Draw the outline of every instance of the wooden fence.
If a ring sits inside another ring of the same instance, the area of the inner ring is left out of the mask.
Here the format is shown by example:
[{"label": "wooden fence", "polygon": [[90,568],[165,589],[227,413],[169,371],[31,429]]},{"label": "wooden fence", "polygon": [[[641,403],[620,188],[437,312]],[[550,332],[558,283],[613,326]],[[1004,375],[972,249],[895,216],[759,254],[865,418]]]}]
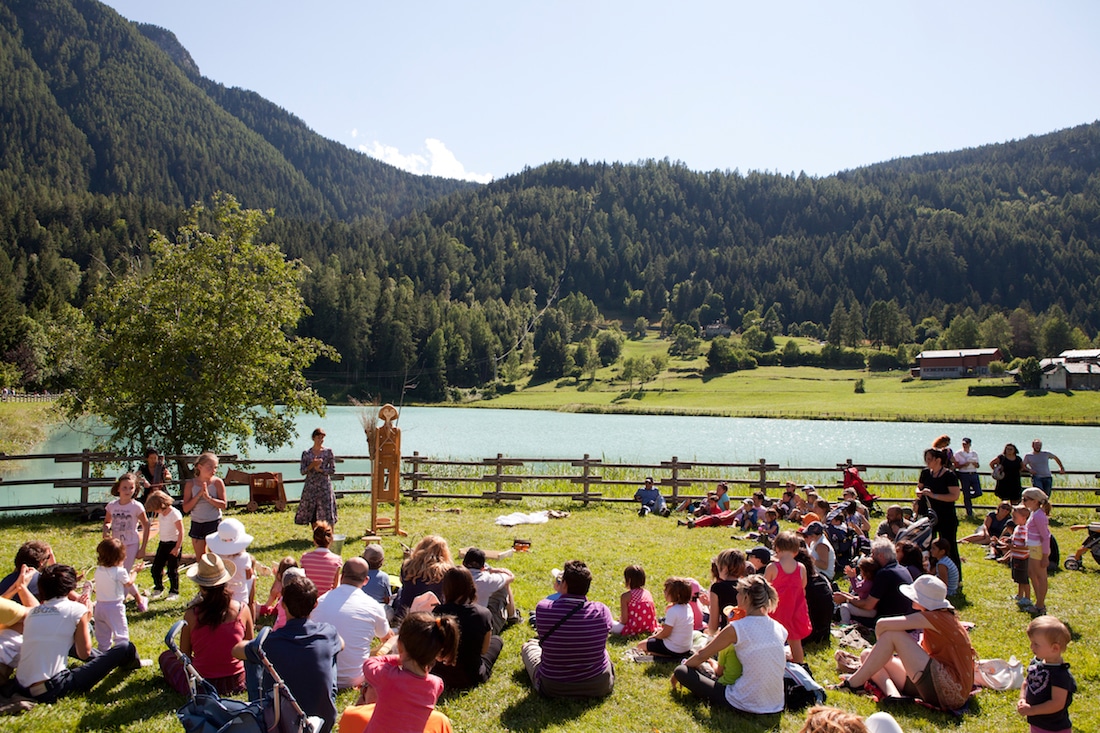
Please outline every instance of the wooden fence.
[{"label": "wooden fence", "polygon": [[[402,493],[413,502],[425,499],[489,500],[496,502],[521,500],[528,497],[569,499],[586,505],[599,502],[629,502],[642,476],[652,475],[669,500],[698,499],[722,480],[731,486],[730,497],[740,498],[761,490],[773,496],[787,481],[813,482],[825,498],[841,491],[843,470],[855,464],[871,491],[881,495],[879,501],[889,503],[911,499],[919,467],[911,465],[869,464],[847,461],[823,467],[782,467],[763,458],[751,463],[702,462],[673,458],[650,463],[609,462],[586,454],[580,458],[527,458],[503,456],[469,460],[438,459],[414,453],[403,458]],[[92,497],[92,489],[108,489],[114,479],[102,477],[111,466],[138,466],[143,457],[85,450],[79,453],[0,455],[0,489],[80,489],[77,501],[2,505],[0,511],[79,511],[102,502]],[[338,456],[337,461],[342,470],[332,477],[337,484],[337,495],[369,494],[370,461],[367,455]],[[5,480],[3,476],[11,462],[50,461],[56,464],[80,464],[80,476]],[[230,454],[218,456],[223,468],[272,470],[285,465],[285,485],[301,484],[297,459],[246,459]],[[1055,503],[1062,507],[1100,510],[1100,486],[1055,486]],[[993,508],[992,480],[986,472],[982,481],[987,492],[974,506],[980,509]],[[1067,471],[1069,478],[1100,479],[1098,471]],[[367,487],[342,486],[362,478]],[[182,481],[175,480],[176,494],[180,494]],[[170,465],[181,457],[165,456]],[[183,456],[184,460],[193,461],[195,456]],[[1067,502],[1067,494],[1078,501]],[[561,491],[562,483],[572,488]]]}]

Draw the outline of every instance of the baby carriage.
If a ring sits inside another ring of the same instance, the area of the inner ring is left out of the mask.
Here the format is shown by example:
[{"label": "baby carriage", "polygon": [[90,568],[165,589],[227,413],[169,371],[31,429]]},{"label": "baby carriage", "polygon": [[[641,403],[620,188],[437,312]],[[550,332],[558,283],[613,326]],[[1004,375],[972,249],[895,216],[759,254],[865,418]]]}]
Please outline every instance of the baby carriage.
[{"label": "baby carriage", "polygon": [[[1091,522],[1087,525],[1080,528],[1087,529],[1088,534],[1077,554],[1066,559],[1064,565],[1065,569],[1070,570],[1082,570],[1084,566],[1082,559],[1085,551],[1090,552],[1095,561],[1100,565],[1100,522]],[[1070,529],[1076,529],[1079,527],[1075,526]]]},{"label": "baby carriage", "polygon": [[860,476],[858,467],[853,466],[847,466],[843,472],[843,488],[846,489],[850,488],[854,490],[859,500],[868,510],[873,515],[882,515],[881,510],[877,509],[875,502],[878,497],[869,491],[866,484]]},{"label": "baby carriage", "polygon": [[260,701],[248,703],[231,699],[221,699],[213,687],[195,669],[189,657],[178,648],[175,639],[186,622],[181,620],[172,626],[165,639],[166,646],[177,658],[186,672],[191,699],[177,711],[177,716],[187,733],[302,733],[313,733],[321,728],[322,722],[319,718],[306,716],[264,653],[262,647],[270,628],[264,627],[246,649],[246,655],[263,666],[274,681],[273,690]]}]

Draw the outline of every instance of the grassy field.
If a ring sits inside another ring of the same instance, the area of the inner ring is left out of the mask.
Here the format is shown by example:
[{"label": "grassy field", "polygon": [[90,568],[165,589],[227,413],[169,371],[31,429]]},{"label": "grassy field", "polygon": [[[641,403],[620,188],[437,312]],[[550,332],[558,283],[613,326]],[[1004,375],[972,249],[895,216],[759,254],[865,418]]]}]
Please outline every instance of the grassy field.
[{"label": "grassy field", "polygon": [[[528,611],[549,591],[549,570],[574,557],[588,561],[596,577],[590,597],[616,607],[623,566],[636,561],[646,568],[653,589],[668,575],[691,575],[705,581],[712,555],[725,546],[747,547],[750,543],[730,540],[729,530],[677,528],[673,519],[639,518],[626,505],[599,506],[583,509],[567,502],[533,499],[521,504],[522,509],[561,508],[571,511],[570,518],[510,529],[494,526],[495,516],[517,510],[517,506],[442,500],[403,505],[402,519],[411,543],[427,533],[443,534],[454,548],[472,545],[505,550],[517,536],[533,541],[531,551],[500,562],[517,573],[517,600]],[[505,630],[505,647],[491,681],[482,688],[445,699],[439,707],[453,719],[456,730],[471,733],[506,731],[678,731],[797,731],[803,716],[791,713],[754,721],[709,709],[706,705],[668,687],[669,666],[622,661],[628,643],[618,640],[609,642],[618,677],[614,693],[605,700],[587,702],[547,701],[532,693],[519,658],[519,646],[534,634],[527,625]],[[173,712],[185,700],[167,689],[155,668],[110,677],[89,695],[38,708],[19,718],[0,719],[0,729],[16,731],[179,731]],[[1067,653],[1080,689],[1072,708],[1076,731],[1100,730],[1100,613],[1094,600],[1100,572],[1090,559],[1088,572],[1058,573],[1052,580],[1049,610],[1071,624],[1077,634]],[[973,642],[981,657],[1027,657],[1026,617],[1008,600],[1014,591],[1005,567],[983,560],[980,548],[964,549],[966,596],[958,604],[962,618],[975,623]],[[51,541],[60,560],[85,569],[92,563],[100,527],[50,515],[0,519],[0,558],[10,558],[23,540],[37,536]],[[981,692],[972,703],[972,712],[959,720],[915,707],[895,712],[906,732],[952,730],[962,733],[1026,729],[1013,710],[1017,693]],[[273,563],[287,553],[298,555],[310,548],[305,530],[292,524],[290,513],[237,514],[256,538],[251,550],[263,563]],[[131,615],[131,634],[143,657],[155,658],[164,649],[162,637],[172,622],[182,616],[182,603],[157,601],[145,615]],[[339,529],[349,535],[345,558],[362,548],[356,540],[369,518],[369,503],[361,499],[343,499]],[[1089,514],[1071,515],[1055,510],[1055,531],[1065,552],[1077,546],[1082,536],[1067,529],[1070,523],[1087,520]],[[836,681],[831,648],[810,649],[808,660],[820,680]],[[866,715],[876,710],[870,699],[831,691],[828,703]],[[401,550],[395,539],[385,538],[388,572],[396,573]],[[271,579],[260,578],[257,599],[265,598]],[[451,505],[463,508],[461,515],[431,511]],[[353,693],[345,692],[337,700],[341,709],[352,701]]]},{"label": "grassy field", "polygon": [[[686,360],[673,357],[659,377],[640,388],[636,382],[633,389],[620,376],[622,362],[599,370],[594,381],[568,379],[544,382],[522,379],[513,393],[471,404],[485,407],[617,412],[705,414],[746,417],[778,417],[909,421],[957,421],[1096,424],[1100,421],[1100,392],[1057,393],[1019,392],[1007,398],[966,396],[969,385],[1002,383],[1000,379],[973,379],[903,382],[904,372],[877,373],[810,367],[766,367],[724,375],[704,375],[705,357]],[[626,341],[623,358],[666,354],[668,342],[651,336],[641,341]],[[856,380],[865,381],[865,394],[855,394]]]},{"label": "grassy field", "polygon": [[15,454],[25,452],[44,440],[50,429],[59,419],[57,407],[53,402],[0,402],[0,453]]}]

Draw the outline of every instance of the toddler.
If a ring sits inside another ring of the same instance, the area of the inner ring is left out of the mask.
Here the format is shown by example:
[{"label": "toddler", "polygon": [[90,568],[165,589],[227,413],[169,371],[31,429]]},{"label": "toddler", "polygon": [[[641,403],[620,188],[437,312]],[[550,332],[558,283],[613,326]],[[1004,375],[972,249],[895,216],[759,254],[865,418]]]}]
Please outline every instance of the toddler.
[{"label": "toddler", "polygon": [[274,581],[267,602],[260,607],[260,615],[276,614],[276,620],[273,626],[273,631],[284,627],[287,619],[285,608],[281,602],[283,581],[287,578],[296,575],[306,577],[299,565],[297,559],[291,556],[287,556],[280,561],[274,570]]},{"label": "toddler", "polygon": [[641,634],[652,634],[660,628],[657,620],[655,603],[649,591],[645,588],[646,578],[644,569],[638,565],[629,565],[623,571],[625,585],[628,590],[620,596],[620,622],[613,624],[610,631],[611,635],[633,636]]},{"label": "toddler", "polygon": [[343,564],[341,556],[334,553],[328,549],[333,540],[333,532],[332,527],[327,521],[317,521],[313,529],[313,541],[316,547],[302,556],[300,564],[306,575],[313,582],[317,588],[318,595],[322,595],[339,584],[339,575]]},{"label": "toddler", "polygon": [[931,543],[930,554],[933,563],[932,568],[933,572],[947,587],[947,596],[953,596],[958,591],[960,574],[957,566],[948,554],[950,547],[949,543],[942,537],[936,539]]},{"label": "toddler", "polygon": [[694,616],[689,605],[692,600],[692,587],[690,579],[673,577],[666,580],[664,586],[664,597],[669,606],[666,611],[666,617],[658,632],[638,644],[637,650],[657,657],[678,658],[690,653],[695,625]]},{"label": "toddler", "polygon": [[124,604],[127,595],[134,595],[138,610],[143,612],[147,609],[146,601],[139,593],[134,583],[137,571],[129,572],[123,567],[126,554],[125,546],[117,538],[108,538],[101,541],[97,547],[97,567],[94,574],[96,602],[94,606],[93,618],[95,625],[95,633],[100,651],[106,651],[116,646],[126,646],[129,642],[129,633]]},{"label": "toddler", "polygon": [[1027,670],[1027,676],[1017,703],[1017,712],[1028,719],[1031,733],[1044,733],[1048,731],[1071,733],[1072,729],[1068,710],[1076,689],[1075,681],[1069,670],[1069,664],[1063,661],[1063,653],[1071,638],[1069,630],[1064,623],[1052,616],[1045,615],[1033,619],[1027,628],[1031,651],[1035,656]]},{"label": "toddler", "polygon": [[804,657],[801,641],[812,632],[805,592],[808,576],[806,568],[794,558],[800,548],[799,537],[794,533],[789,531],[779,532],[775,544],[777,560],[768,565],[763,576],[774,588],[778,596],[778,605],[769,615],[787,630],[787,640],[791,650],[791,661],[802,664]]},{"label": "toddler", "polygon": [[159,514],[159,541],[151,571],[153,577],[154,591],[150,598],[159,598],[164,595],[163,574],[166,569],[169,581],[168,601],[178,600],[179,586],[178,567],[183,538],[182,515],[174,506],[171,497],[163,491],[153,490],[148,494],[146,506],[148,510]]},{"label": "toddler", "polygon": [[761,540],[766,545],[772,544],[779,532],[779,512],[774,508],[767,508],[764,513],[764,520],[759,526],[757,533],[750,533],[750,537]]},{"label": "toddler", "polygon": [[[872,557],[866,556],[859,559],[856,567],[845,566],[844,571],[850,582],[851,593],[856,599],[864,600],[869,596],[874,576],[879,566]],[[853,622],[853,617],[860,619],[875,619],[876,611],[863,609],[848,602],[843,602],[837,608],[842,624],[846,625]]]},{"label": "toddler", "polygon": [[442,679],[429,673],[437,661],[452,663],[458,653],[459,627],[453,616],[434,616],[424,612],[411,612],[406,615],[400,627],[397,644],[398,654],[370,657],[363,664],[364,682],[360,701],[368,706],[360,715],[368,721],[362,733],[382,733],[392,731],[422,731],[443,689]]},{"label": "toddler", "polygon": [[366,583],[362,587],[363,591],[386,608],[388,617],[392,621],[392,609],[389,605],[392,599],[390,578],[386,572],[381,569],[384,562],[384,548],[378,544],[371,544],[366,546],[362,555],[363,559],[367,562],[369,569]]},{"label": "toddler", "polygon": [[1027,521],[1030,515],[1030,510],[1022,504],[1015,507],[1012,514],[1015,527],[1011,536],[1009,550],[1003,561],[1010,563],[1012,580],[1017,583],[1018,589],[1015,599],[1018,606],[1026,608],[1031,606],[1030,595],[1030,582],[1028,574]]},{"label": "toddler", "polygon": [[[125,548],[124,566],[127,571],[131,571],[138,556],[144,557],[149,535],[149,525],[144,505],[134,499],[138,479],[133,473],[127,473],[118,478],[113,485],[110,493],[117,498],[106,505],[104,524],[104,538],[112,537],[120,540]],[[143,530],[139,537],[138,531],[139,527]]]},{"label": "toddler", "polygon": [[254,576],[253,559],[246,549],[254,538],[246,532],[242,523],[234,518],[222,520],[216,532],[206,536],[205,544],[208,550],[222,558],[223,562],[232,563],[234,571],[227,585],[232,599],[254,611]]}]

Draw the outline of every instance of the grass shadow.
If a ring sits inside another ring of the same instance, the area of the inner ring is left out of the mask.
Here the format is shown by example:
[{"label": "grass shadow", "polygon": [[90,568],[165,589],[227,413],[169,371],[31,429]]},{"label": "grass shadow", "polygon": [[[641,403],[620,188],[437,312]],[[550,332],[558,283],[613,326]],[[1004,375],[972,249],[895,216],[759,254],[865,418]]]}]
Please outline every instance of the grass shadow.
[{"label": "grass shadow", "polygon": [[778,730],[784,713],[761,715],[748,714],[728,709],[714,708],[705,701],[693,695],[685,689],[681,688],[671,694],[672,701],[680,707],[705,728],[743,733],[761,733]]},{"label": "grass shadow", "polygon": [[81,718],[81,729],[86,730],[116,730],[159,714],[173,714],[186,700],[168,689],[166,683],[158,672],[140,674],[116,669],[86,695],[87,701],[97,706],[88,708]]},{"label": "grass shadow", "polygon": [[1024,397],[1042,397],[1048,395],[1048,390],[1044,389],[1028,389],[1024,391]]},{"label": "grass shadow", "polygon": [[507,730],[522,733],[536,733],[545,729],[549,720],[559,724],[580,717],[592,709],[600,706],[609,700],[611,696],[604,698],[548,698],[542,696],[532,688],[528,675],[522,667],[512,674],[513,683],[526,687],[528,691],[526,695],[512,704],[501,713],[500,722]]},{"label": "grass shadow", "polygon": [[249,546],[249,552],[254,555],[265,552],[284,552],[299,555],[313,548],[313,542],[306,538],[299,539],[294,538],[278,542],[274,542],[266,545],[257,543]]}]

